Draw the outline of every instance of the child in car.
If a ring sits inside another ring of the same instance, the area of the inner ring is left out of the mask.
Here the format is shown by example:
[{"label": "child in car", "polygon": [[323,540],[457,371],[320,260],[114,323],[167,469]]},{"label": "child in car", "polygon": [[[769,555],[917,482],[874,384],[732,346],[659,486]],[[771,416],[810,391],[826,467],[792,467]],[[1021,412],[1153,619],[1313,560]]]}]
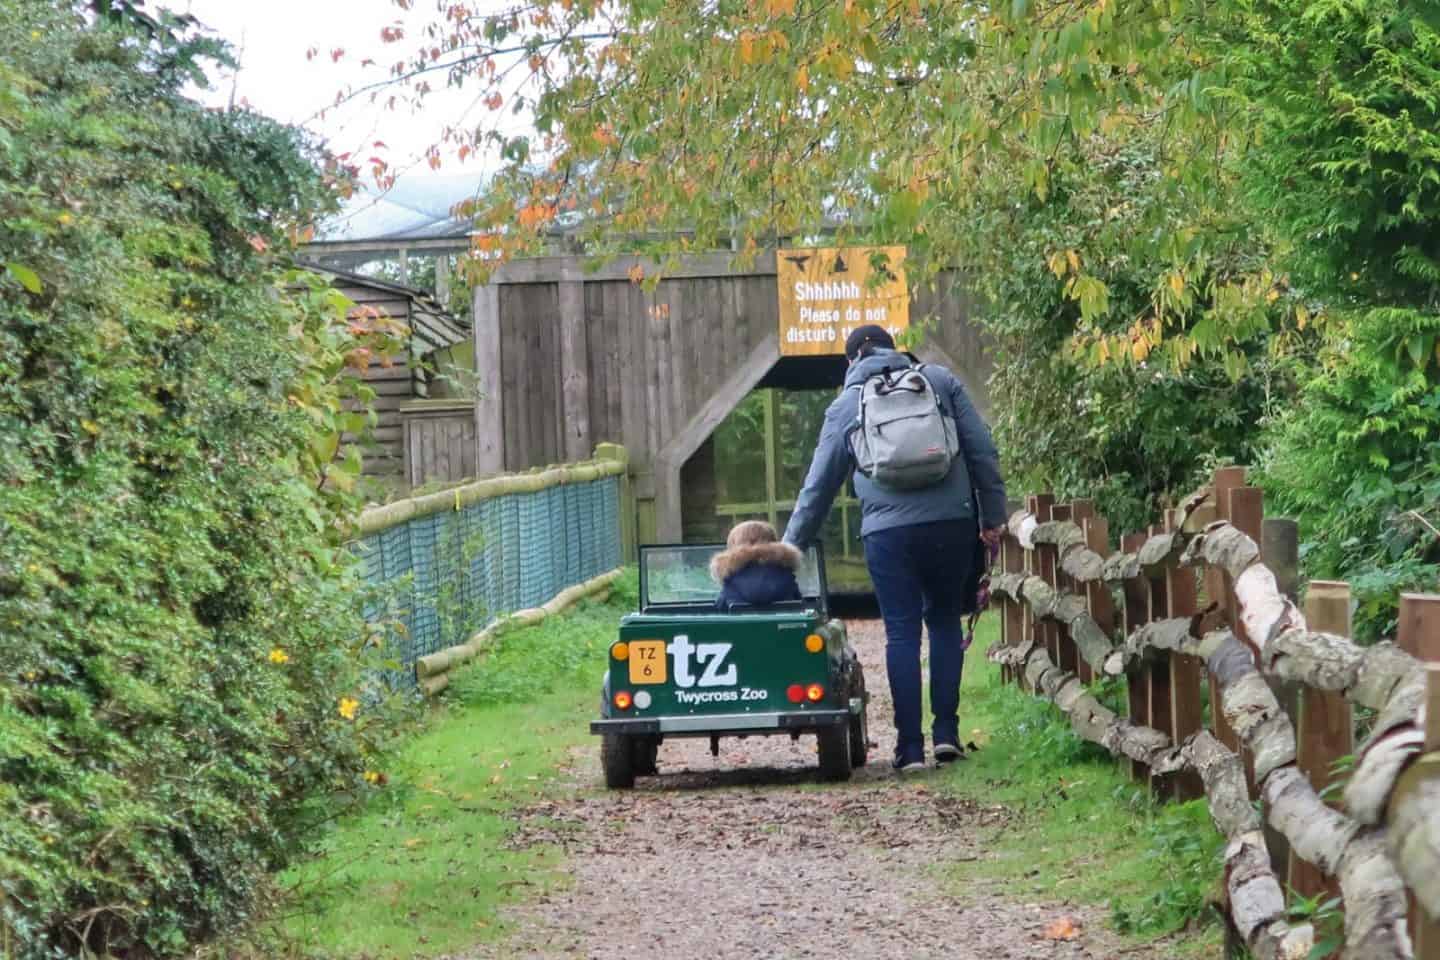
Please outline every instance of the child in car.
[{"label": "child in car", "polygon": [[716,603],[720,610],[727,611],[738,605],[762,607],[782,602],[802,599],[796,575],[803,557],[799,549],[780,540],[774,528],[765,521],[746,521],[735,526],[729,533],[725,550],[714,557],[711,563],[712,578],[723,587]]}]

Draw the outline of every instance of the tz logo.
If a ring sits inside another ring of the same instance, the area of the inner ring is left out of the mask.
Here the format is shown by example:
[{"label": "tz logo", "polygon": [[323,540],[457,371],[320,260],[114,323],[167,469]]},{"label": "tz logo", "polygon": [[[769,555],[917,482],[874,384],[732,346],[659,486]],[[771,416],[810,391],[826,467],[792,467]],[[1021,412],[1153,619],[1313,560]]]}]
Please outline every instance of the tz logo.
[{"label": "tz logo", "polygon": [[[666,648],[672,658],[675,684],[682,689],[694,687],[734,686],[737,682],[737,669],[735,664],[726,662],[732,647],[730,643],[705,643],[693,644],[687,635],[676,635]],[[694,671],[697,667],[703,669],[697,681]]]}]

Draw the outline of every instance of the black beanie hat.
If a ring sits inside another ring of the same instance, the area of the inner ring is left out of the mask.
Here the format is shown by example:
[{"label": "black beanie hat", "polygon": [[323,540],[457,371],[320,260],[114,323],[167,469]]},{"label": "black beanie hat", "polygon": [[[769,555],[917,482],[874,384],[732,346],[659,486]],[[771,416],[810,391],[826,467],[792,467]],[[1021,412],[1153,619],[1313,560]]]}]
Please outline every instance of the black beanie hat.
[{"label": "black beanie hat", "polygon": [[891,334],[882,327],[874,324],[867,324],[856,328],[850,332],[846,340],[845,349],[845,354],[848,360],[854,361],[866,344],[876,344],[882,347],[895,349],[895,342]]}]

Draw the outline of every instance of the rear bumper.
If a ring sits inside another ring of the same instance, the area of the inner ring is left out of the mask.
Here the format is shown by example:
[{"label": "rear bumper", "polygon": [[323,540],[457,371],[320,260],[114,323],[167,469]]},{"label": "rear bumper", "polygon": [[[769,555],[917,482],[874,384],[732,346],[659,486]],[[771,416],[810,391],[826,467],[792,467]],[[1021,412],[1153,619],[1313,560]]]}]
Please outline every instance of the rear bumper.
[{"label": "rear bumper", "polygon": [[710,734],[784,732],[815,729],[847,723],[853,714],[849,709],[827,709],[813,711],[676,716],[653,718],[618,718],[594,720],[590,725],[591,734],[664,734],[680,736],[701,736]]}]

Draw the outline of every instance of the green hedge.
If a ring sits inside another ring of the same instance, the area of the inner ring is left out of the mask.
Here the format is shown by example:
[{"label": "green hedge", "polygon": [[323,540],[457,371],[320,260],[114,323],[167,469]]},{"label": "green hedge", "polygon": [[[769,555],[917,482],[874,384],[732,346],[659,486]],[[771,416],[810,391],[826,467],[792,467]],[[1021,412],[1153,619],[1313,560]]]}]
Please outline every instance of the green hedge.
[{"label": "green hedge", "polygon": [[0,635],[0,886],[5,944],[18,958],[74,956],[82,946],[123,956],[174,955],[199,938],[246,920],[269,871],[293,858],[340,788],[363,788],[364,757],[377,708],[359,685],[364,631],[349,556],[340,544],[357,457],[336,449],[340,430],[364,425],[339,407],[356,382],[344,373],[346,353],[358,346],[337,294],[285,272],[288,238],[332,193],[298,134],[250,113],[206,111],[179,94],[209,44],[190,40],[185,26],[122,12],[95,19],[64,2],[0,0]]}]

